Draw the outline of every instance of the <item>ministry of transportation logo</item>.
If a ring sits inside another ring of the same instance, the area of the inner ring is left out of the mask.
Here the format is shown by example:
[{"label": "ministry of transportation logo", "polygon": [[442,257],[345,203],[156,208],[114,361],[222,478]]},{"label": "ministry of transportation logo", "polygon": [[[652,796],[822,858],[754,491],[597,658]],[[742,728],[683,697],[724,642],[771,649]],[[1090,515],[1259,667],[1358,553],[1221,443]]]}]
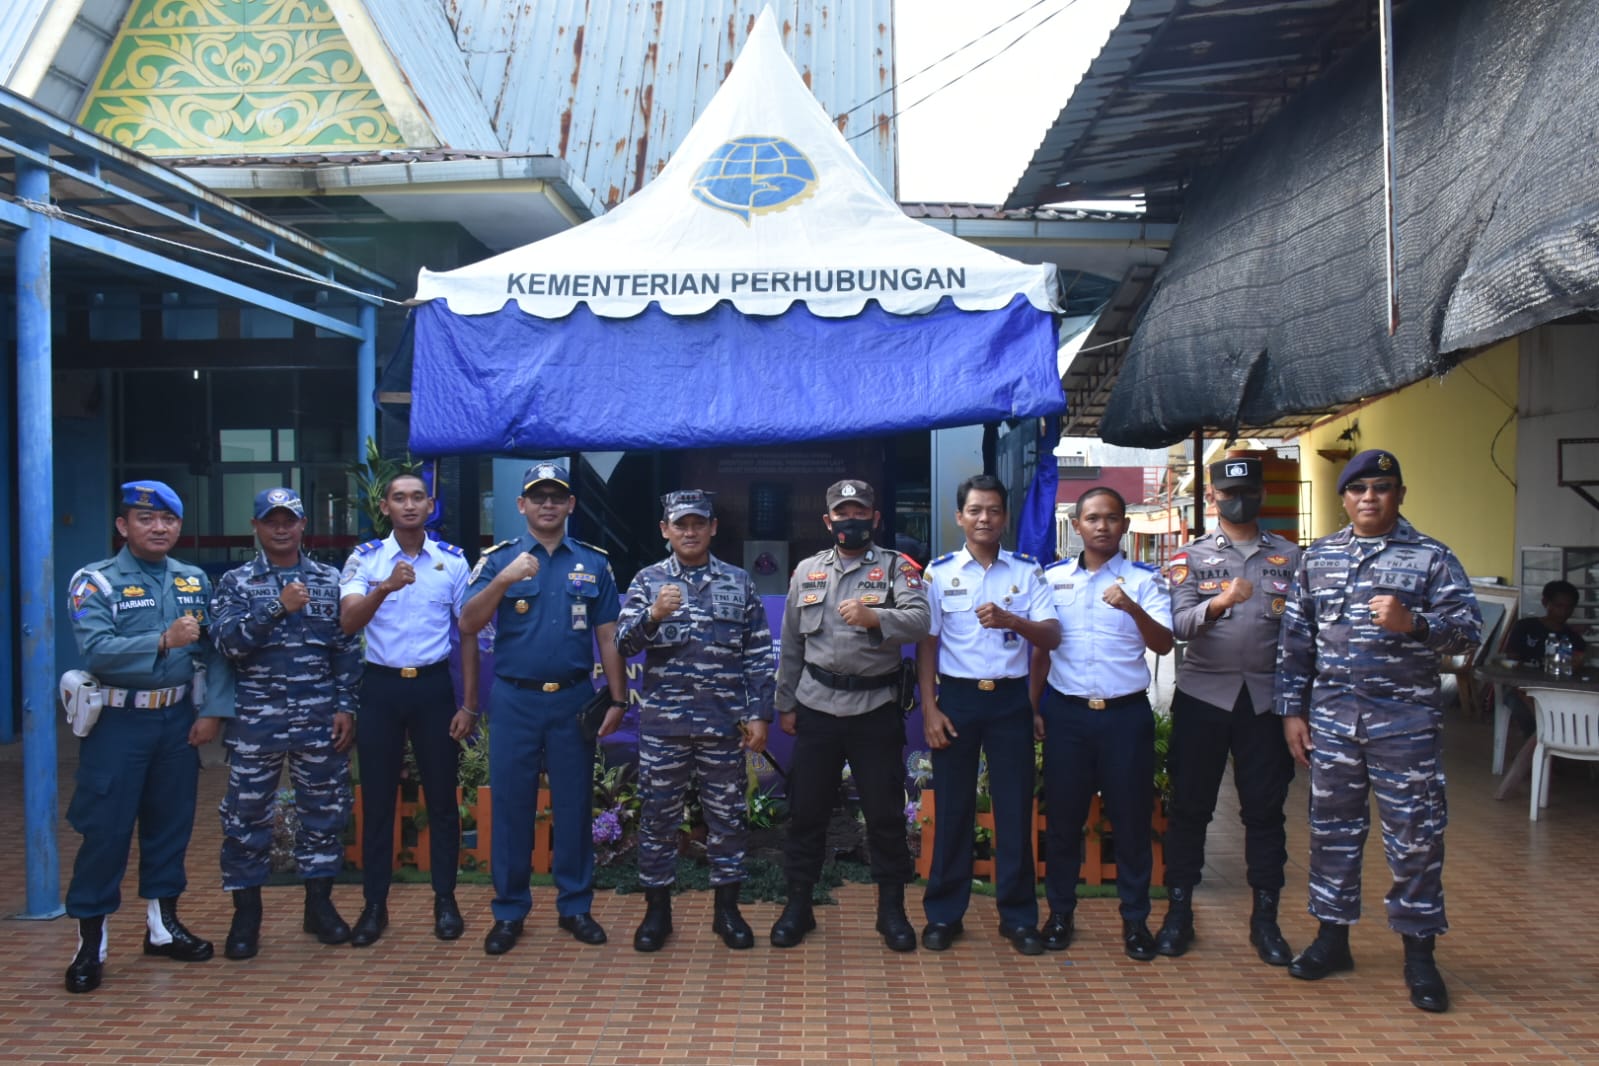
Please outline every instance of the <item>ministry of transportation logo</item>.
[{"label": "ministry of transportation logo", "polygon": [[737,215],[748,225],[752,215],[780,211],[808,197],[818,185],[816,169],[808,158],[791,142],[776,136],[750,135],[732,139],[717,147],[696,172],[692,186],[693,195],[708,206]]}]

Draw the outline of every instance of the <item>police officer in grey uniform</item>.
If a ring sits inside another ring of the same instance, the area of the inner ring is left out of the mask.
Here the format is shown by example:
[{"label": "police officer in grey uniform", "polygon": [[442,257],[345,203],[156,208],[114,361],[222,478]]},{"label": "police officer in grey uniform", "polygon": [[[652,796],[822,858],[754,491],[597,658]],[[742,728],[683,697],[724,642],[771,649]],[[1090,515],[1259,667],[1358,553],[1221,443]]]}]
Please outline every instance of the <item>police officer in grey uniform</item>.
[{"label": "police officer in grey uniform", "polygon": [[1216,507],[1219,528],[1192,541],[1171,558],[1169,572],[1175,638],[1188,642],[1171,708],[1172,729],[1168,757],[1171,790],[1169,827],[1165,838],[1168,911],[1155,939],[1158,953],[1173,957],[1184,955],[1194,938],[1192,894],[1202,877],[1206,831],[1215,809],[1221,780],[1231,754],[1245,835],[1246,876],[1254,897],[1249,939],[1269,965],[1288,966],[1293,954],[1279,931],[1277,916],[1286,860],[1284,806],[1294,767],[1271,703],[1281,622],[1300,548],[1283,537],[1261,528],[1257,519],[1264,497],[1264,463],[1253,457],[1232,457],[1210,464],[1206,499]]},{"label": "police officer in grey uniform", "polygon": [[[205,961],[213,956],[213,945],[188,931],[177,918],[176,901],[186,886],[185,857],[193,825],[200,744],[196,713],[198,680],[225,671],[204,636],[210,591],[204,571],[169,557],[181,530],[183,503],[167,484],[154,480],[124,483],[115,526],[128,543],[113,557],[87,565],[69,581],[69,612],[80,657],[99,683],[104,704],[98,720],[81,744],[76,787],[66,816],[82,837],[66,899],[66,913],[77,921],[79,943],[64,980],[68,992],[87,993],[100,986],[108,945],[107,916],[117,910],[136,821],[140,845],[139,894],[148,901],[143,952],[182,961]],[[227,707],[201,707],[200,714],[227,713]]]},{"label": "police officer in grey uniform", "polygon": [[365,632],[366,654],[361,693],[363,715],[356,746],[363,779],[362,862],[365,904],[352,931],[351,946],[368,946],[381,937],[388,923],[387,898],[392,877],[395,806],[407,737],[415,759],[428,815],[435,937],[456,940],[465,928],[455,897],[460,839],[457,791],[460,750],[456,742],[470,735],[477,721],[477,641],[461,641],[463,703],[457,706],[450,668],[451,634],[466,599],[469,568],[459,547],[428,536],[426,525],[435,504],[421,475],[402,472],[384,484],[379,507],[394,527],[387,537],[358,545],[341,574],[340,626],[347,634]]},{"label": "police officer in grey uniform", "polygon": [[273,488],[257,493],[252,524],[262,549],[253,561],[226,573],[219,582],[212,603],[214,640],[236,669],[236,713],[225,734],[230,766],[228,790],[221,806],[223,888],[232,892],[235,911],[223,954],[230,959],[247,959],[257,954],[262,913],[260,888],[270,876],[270,848],[276,793],[284,765],[288,765],[300,824],[295,843],[296,864],[305,884],[304,930],[328,945],[348,942],[351,932],[331,901],[332,882],[344,864],[343,831],[348,821],[352,799],[348,751],[354,742],[361,660],[358,639],[339,628],[339,572],[301,553],[305,524],[303,502],[292,488]]},{"label": "police officer in grey uniform", "polygon": [[744,870],[746,790],[745,750],[764,752],[772,712],[773,670],[771,639],[764,607],[748,574],[710,553],[717,526],[711,493],[684,489],[664,496],[661,531],[672,552],[664,561],[640,570],[628,588],[617,624],[616,644],[624,658],[645,652],[644,699],[639,721],[639,772],[641,799],[639,866],[647,904],[646,916],[633,937],[636,951],[659,951],[672,931],[670,899],[676,864],[676,836],[689,786],[697,783],[708,832],[707,849],[715,898],[713,930],[730,949],[752,948],[754,934],[737,909]]},{"label": "police officer in grey uniform", "polygon": [[845,762],[851,767],[866,822],[873,879],[878,885],[877,930],[892,951],[914,951],[917,937],[904,912],[904,886],[914,876],[905,833],[902,752],[905,741],[904,721],[896,694],[903,644],[918,641],[929,633],[930,615],[921,573],[910,559],[872,543],[880,517],[871,485],[859,480],[842,480],[827,488],[825,521],[835,546],[802,561],[793,573],[785,607],[776,698],[782,730],[796,737],[788,783],[791,819],[786,844],[787,904],[769,934],[773,946],[796,947],[815,925],[811,896],[823,864],[826,835]]},{"label": "police officer in grey uniform", "polygon": [[1310,546],[1302,556],[1285,614],[1274,698],[1291,754],[1311,771],[1309,910],[1321,923],[1316,938],[1290,965],[1291,975],[1312,981],[1353,967],[1347,928],[1360,916],[1362,855],[1370,821],[1368,794],[1374,791],[1393,884],[1386,897],[1389,925],[1404,938],[1404,976],[1414,1006],[1438,1013],[1448,1008],[1448,993],[1434,960],[1435,937],[1447,931],[1441,875],[1447,814],[1441,755],[1442,704],[1439,681],[1439,657],[1463,653],[1480,641],[1481,616],[1467,577],[1456,556],[1442,543],[1417,531],[1399,512],[1406,492],[1397,458],[1383,450],[1367,450],[1350,459],[1337,484],[1350,525]]},{"label": "police officer in grey uniform", "polygon": [[1039,931],[1033,839],[1034,755],[1034,709],[1027,690],[1030,648],[1054,649],[1061,633],[1041,565],[1028,555],[1006,551],[999,543],[1007,522],[1007,493],[1002,481],[990,475],[976,475],[961,482],[956,491],[956,522],[966,536],[964,547],[930,562],[925,576],[931,613],[931,633],[918,644],[918,665],[925,738],[930,747],[938,804],[931,867],[922,903],[927,920],[921,943],[931,951],[947,950],[964,932],[963,917],[971,897],[977,783],[980,757],[986,757],[995,824],[995,892],[1002,934],[1022,955],[1041,955],[1047,948]]}]

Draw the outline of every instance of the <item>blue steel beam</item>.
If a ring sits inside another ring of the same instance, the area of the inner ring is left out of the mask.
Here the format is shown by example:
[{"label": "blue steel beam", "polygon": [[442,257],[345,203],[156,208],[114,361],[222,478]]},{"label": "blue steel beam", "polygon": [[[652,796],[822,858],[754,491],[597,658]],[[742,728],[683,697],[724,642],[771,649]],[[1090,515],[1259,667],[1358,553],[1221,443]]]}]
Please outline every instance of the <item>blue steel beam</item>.
[{"label": "blue steel beam", "polygon": [[375,308],[369,304],[361,304],[357,312],[357,323],[362,335],[357,356],[357,446],[359,460],[365,460],[367,439],[376,440],[376,381],[375,358],[376,319]]},{"label": "blue steel beam", "polygon": [[[170,258],[85,229],[71,222],[50,217],[47,232],[49,236],[68,244],[105,255],[123,262],[306,322],[341,336],[359,340],[363,338],[360,327],[232,280]],[[45,217],[14,203],[0,201],[0,222],[28,228],[31,219]],[[24,162],[19,159],[19,171]]]},{"label": "blue steel beam", "polygon": [[[54,642],[52,355],[51,310],[51,228],[42,216],[35,216],[16,240],[18,485],[29,505],[19,509],[20,534],[19,569],[23,582],[20,592],[26,894],[25,918],[50,918],[62,913],[59,864],[55,831],[57,816],[56,684]],[[28,160],[17,160],[17,195],[47,203],[49,195],[49,172]]]}]

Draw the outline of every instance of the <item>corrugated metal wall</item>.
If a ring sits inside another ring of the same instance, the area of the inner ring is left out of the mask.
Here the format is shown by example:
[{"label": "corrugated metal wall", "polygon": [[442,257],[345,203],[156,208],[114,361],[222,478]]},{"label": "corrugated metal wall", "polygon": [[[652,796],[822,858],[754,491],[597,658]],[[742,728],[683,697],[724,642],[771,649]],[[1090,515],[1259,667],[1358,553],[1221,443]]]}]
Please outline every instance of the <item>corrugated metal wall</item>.
[{"label": "corrugated metal wall", "polygon": [[[577,0],[544,0],[511,6],[500,0],[441,0],[506,151],[561,155],[601,198],[612,206],[654,177],[722,81],[762,8],[772,6],[787,50],[826,111],[837,116],[889,87],[893,82],[892,0],[857,0],[848,4],[798,0]],[[891,123],[883,122],[875,132],[850,143],[889,192],[895,188],[895,154]],[[892,93],[848,118],[845,135],[857,134],[893,111]]]}]

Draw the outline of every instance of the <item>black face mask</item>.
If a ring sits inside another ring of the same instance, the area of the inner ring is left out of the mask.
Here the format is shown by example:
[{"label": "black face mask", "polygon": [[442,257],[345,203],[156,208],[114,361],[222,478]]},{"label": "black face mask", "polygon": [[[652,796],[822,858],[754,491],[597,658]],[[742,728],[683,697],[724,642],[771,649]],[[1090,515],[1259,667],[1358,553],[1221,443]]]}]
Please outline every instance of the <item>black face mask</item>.
[{"label": "black face mask", "polygon": [[1242,525],[1250,523],[1257,517],[1262,505],[1262,498],[1258,496],[1236,496],[1229,499],[1217,499],[1217,510],[1220,517],[1233,524]]},{"label": "black face mask", "polygon": [[874,523],[871,518],[836,519],[832,519],[832,530],[835,543],[839,547],[852,551],[864,548],[871,543]]}]

